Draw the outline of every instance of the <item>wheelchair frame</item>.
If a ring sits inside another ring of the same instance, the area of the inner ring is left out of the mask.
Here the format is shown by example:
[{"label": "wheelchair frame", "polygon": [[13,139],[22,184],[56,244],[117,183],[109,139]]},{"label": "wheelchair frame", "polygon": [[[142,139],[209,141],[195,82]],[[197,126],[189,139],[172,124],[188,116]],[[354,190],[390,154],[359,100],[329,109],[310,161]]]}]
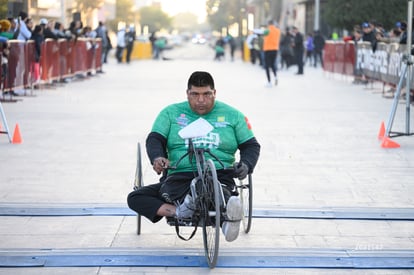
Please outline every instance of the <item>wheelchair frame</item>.
[{"label": "wheelchair frame", "polygon": [[[206,152],[219,161],[216,157],[207,150],[194,148],[190,139],[189,151],[176,162],[176,167],[181,160],[187,157],[195,156],[198,176],[193,179],[190,186],[191,193],[196,205],[195,215],[191,218],[187,219],[178,219],[171,217],[166,217],[167,223],[176,227],[177,235],[184,240],[190,240],[194,235],[199,224],[203,227],[203,241],[206,259],[210,268],[215,268],[218,257],[220,234],[220,227],[226,205],[220,182],[218,180],[215,166],[212,159],[205,159],[204,153]],[[245,234],[250,232],[252,220],[252,210],[253,196],[252,189],[252,175],[248,173],[248,178],[247,183],[241,180],[235,183],[243,206],[244,216],[242,222]],[[144,186],[142,170],[142,163],[141,146],[138,141],[137,148],[137,162],[134,183],[134,191]],[[179,226],[192,226],[196,228],[188,239],[183,238],[179,233]],[[137,234],[141,235],[141,215],[137,214]],[[174,167],[169,168],[174,170]]]}]

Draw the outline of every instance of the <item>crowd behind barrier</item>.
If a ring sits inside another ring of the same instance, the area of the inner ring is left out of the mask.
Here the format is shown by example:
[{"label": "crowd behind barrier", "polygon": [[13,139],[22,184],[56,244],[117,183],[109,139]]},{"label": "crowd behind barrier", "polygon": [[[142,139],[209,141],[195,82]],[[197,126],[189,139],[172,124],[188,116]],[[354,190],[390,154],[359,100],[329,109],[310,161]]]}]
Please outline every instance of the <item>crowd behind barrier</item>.
[{"label": "crowd behind barrier", "polygon": [[89,38],[78,38],[77,40],[69,41],[65,39],[46,39],[42,44],[40,63],[36,67],[35,56],[35,46],[33,41],[27,41],[9,40],[10,52],[8,58],[8,65],[7,72],[4,76],[1,82],[2,92],[12,91],[16,89],[33,89],[33,85],[38,84],[46,84],[61,80],[78,75],[91,74],[102,70],[101,52],[102,50],[102,42],[100,38],[95,39]]},{"label": "crowd behind barrier", "polygon": [[[327,41],[324,50],[324,71],[351,76],[358,70],[368,79],[374,81],[379,81],[388,85],[397,86],[402,73],[401,71],[406,55],[406,46],[398,43],[378,43],[375,53],[372,49],[371,43],[367,42],[359,42],[356,47],[353,41],[346,42],[340,41]],[[410,90],[414,90],[414,83],[411,82]],[[413,75],[410,75],[411,79],[413,79]],[[414,73],[412,70],[410,74]]]},{"label": "crowd behind barrier", "polygon": [[[80,38],[75,41],[46,39],[42,45],[42,52],[38,72],[36,72],[34,56],[34,41],[26,41],[10,40],[10,51],[8,59],[8,72],[2,80],[2,92],[21,88],[28,89],[32,88],[34,84],[50,83],[54,81],[58,81],[81,74],[93,73],[102,69],[101,54],[101,39]],[[356,46],[353,41],[326,41],[323,55],[324,63],[324,71],[351,76],[359,69],[368,80],[379,81],[389,85],[397,85],[400,78],[402,65],[406,51],[405,45],[394,43],[378,43],[375,53],[369,42],[361,42]],[[414,89],[414,82],[411,82],[411,89]],[[39,79],[35,79],[37,73],[39,74]]]}]

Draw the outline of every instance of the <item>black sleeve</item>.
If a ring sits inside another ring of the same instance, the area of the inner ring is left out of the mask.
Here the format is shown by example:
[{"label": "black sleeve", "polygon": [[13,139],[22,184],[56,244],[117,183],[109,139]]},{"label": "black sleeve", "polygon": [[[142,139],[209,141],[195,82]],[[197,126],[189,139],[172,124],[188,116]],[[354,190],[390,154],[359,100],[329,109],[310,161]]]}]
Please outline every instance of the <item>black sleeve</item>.
[{"label": "black sleeve", "polygon": [[257,163],[260,153],[260,145],[257,141],[254,137],[239,145],[238,148],[240,152],[240,161],[244,162],[249,168],[249,173],[252,173]]},{"label": "black sleeve", "polygon": [[155,158],[162,157],[168,158],[166,148],[167,143],[167,139],[160,134],[155,132],[151,132],[148,136],[146,140],[146,148],[147,154],[150,160],[150,161],[152,165]]}]

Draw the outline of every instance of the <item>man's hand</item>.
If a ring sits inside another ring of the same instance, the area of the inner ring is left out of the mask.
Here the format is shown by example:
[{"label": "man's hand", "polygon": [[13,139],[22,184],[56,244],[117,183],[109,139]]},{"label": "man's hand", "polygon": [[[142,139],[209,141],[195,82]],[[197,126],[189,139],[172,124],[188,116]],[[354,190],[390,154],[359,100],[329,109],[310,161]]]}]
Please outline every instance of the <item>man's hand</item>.
[{"label": "man's hand", "polygon": [[240,180],[243,180],[247,176],[249,169],[247,165],[245,163],[241,162],[236,162],[233,164],[235,177],[236,177]]},{"label": "man's hand", "polygon": [[156,172],[158,175],[162,173],[164,169],[166,169],[167,168],[169,164],[169,160],[163,157],[159,157],[155,159],[154,158],[153,164],[153,168]]}]

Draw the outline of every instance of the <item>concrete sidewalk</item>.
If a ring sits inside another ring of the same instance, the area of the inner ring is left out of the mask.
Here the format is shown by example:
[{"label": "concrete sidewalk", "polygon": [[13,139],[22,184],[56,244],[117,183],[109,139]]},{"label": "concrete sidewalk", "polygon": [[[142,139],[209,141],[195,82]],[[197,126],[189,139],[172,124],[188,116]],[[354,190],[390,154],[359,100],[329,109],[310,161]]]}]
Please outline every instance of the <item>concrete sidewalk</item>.
[{"label": "concrete sidewalk", "polygon": [[[279,71],[279,86],[270,88],[265,87],[265,72],[257,66],[239,61],[213,62],[214,53],[207,46],[189,45],[185,48],[165,53],[173,60],[165,61],[144,60],[126,64],[115,64],[114,60],[104,67],[106,73],[81,81],[76,81],[50,89],[38,90],[35,97],[24,97],[18,103],[3,103],[10,129],[19,124],[24,143],[17,145],[8,143],[6,135],[0,135],[0,171],[1,203],[51,205],[113,204],[126,207],[126,196],[131,191],[135,171],[137,142],[144,142],[157,113],[168,104],[186,99],[185,93],[188,76],[195,70],[205,70],[211,72],[216,81],[217,98],[238,108],[246,114],[262,147],[262,152],[254,177],[254,208],[320,209],[332,207],[367,209],[414,209],[414,136],[404,136],[393,139],[402,146],[397,149],[382,149],[377,137],[381,122],[388,119],[392,101],[381,96],[382,85],[372,89],[351,84],[351,80],[325,73],[319,68],[305,67],[305,75],[297,77],[295,68]],[[35,217],[25,216],[0,216],[0,250],[23,249],[161,248],[166,249],[199,249],[202,253],[202,240],[200,232],[192,241],[184,242],[177,238],[174,229],[162,222],[155,225],[144,221],[141,237],[136,235],[136,218],[132,216]],[[220,246],[223,250],[298,249],[343,249],[361,251],[414,250],[414,221],[400,220],[306,219],[272,218],[268,219],[254,219],[251,232],[247,235],[243,234],[234,243],[226,243],[223,238]],[[335,269],[263,269],[217,268],[211,271],[205,268],[139,267],[57,267],[53,268],[0,268],[0,274],[181,274],[185,272],[203,274],[337,274],[414,274],[414,271],[381,269],[365,270]],[[399,103],[392,131],[405,131],[405,105]],[[144,182],[149,184],[158,180],[144,154]],[[411,114],[411,130],[414,125]]]}]

